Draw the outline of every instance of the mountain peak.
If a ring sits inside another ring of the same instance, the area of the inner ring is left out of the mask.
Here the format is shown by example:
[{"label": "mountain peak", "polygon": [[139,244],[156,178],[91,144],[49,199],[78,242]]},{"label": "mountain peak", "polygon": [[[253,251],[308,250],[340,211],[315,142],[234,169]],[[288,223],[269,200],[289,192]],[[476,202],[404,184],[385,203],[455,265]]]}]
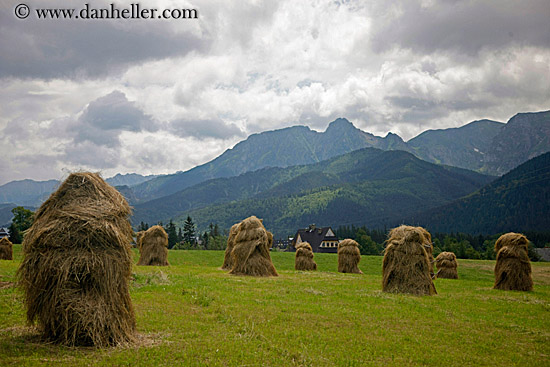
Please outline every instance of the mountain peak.
[{"label": "mountain peak", "polygon": [[327,131],[334,129],[356,129],[356,127],[350,121],[345,118],[337,118],[337,119],[329,123],[329,124],[326,130]]}]

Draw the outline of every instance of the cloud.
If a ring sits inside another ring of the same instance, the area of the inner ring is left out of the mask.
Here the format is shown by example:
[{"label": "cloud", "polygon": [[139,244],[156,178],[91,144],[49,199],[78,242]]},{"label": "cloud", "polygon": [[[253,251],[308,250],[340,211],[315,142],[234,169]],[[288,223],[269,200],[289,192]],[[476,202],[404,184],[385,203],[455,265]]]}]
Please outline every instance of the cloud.
[{"label": "cloud", "polygon": [[113,147],[119,145],[119,136],[122,131],[132,131],[136,132],[144,130],[152,131],[158,129],[158,123],[154,121],[151,117],[146,115],[132,102],[128,101],[124,93],[118,91],[115,91],[105,96],[99,98],[89,104],[75,122],[68,127],[69,131],[74,133],[74,142],[77,143],[88,141],[97,145],[101,145]]},{"label": "cloud", "polygon": [[234,124],[230,123],[224,123],[221,119],[211,120],[192,120],[178,119],[170,123],[170,130],[177,134],[179,136],[184,137],[188,136],[198,138],[209,138],[226,139],[234,137],[245,137],[245,133]]},{"label": "cloud", "polygon": [[505,0],[496,2],[486,1],[406,1],[394,1],[392,5],[377,9],[381,12],[374,18],[376,31],[372,38],[372,46],[375,51],[382,52],[393,47],[409,48],[418,53],[430,53],[439,51],[452,52],[456,55],[463,54],[474,56],[484,49],[492,50],[513,45],[522,47],[529,46],[548,48],[550,44],[549,6],[547,0],[535,0],[523,1]]},{"label": "cloud", "polygon": [[[0,6],[0,81],[0,154],[9,176],[1,180],[30,177],[47,178],[62,168],[88,168],[114,174],[118,172],[165,173],[188,169],[212,159],[250,134],[304,123],[321,132],[336,117],[345,117],[364,130],[384,137],[390,130],[406,140],[427,129],[456,127],[480,118],[506,121],[516,113],[550,109],[550,35],[547,1],[539,0],[489,2],[433,0],[412,1],[352,0],[328,2],[283,0],[276,2],[244,1],[237,3],[220,0],[194,2],[200,13],[199,21],[91,21],[87,22],[16,20],[12,14],[15,1]],[[173,6],[172,2],[142,1],[142,6]],[[46,156],[50,163],[33,160],[32,155]],[[66,6],[66,2],[47,1],[48,6]],[[43,2],[29,2],[32,8]],[[192,4],[184,0],[181,6]]]},{"label": "cloud", "polygon": [[[36,8],[62,8],[73,7],[78,10],[84,7],[85,1],[71,1],[49,1],[27,1],[31,10],[31,15],[25,20],[18,19],[13,15],[16,2],[3,2],[0,6],[0,35],[0,65],[0,78],[12,77],[19,78],[70,78],[75,79],[105,77],[114,73],[120,73],[129,66],[147,61],[182,55],[192,51],[207,49],[210,43],[209,37],[201,36],[199,20],[94,20],[38,19],[32,11]],[[108,7],[112,1],[94,1],[92,8]],[[168,24],[178,22],[177,27]],[[153,2],[150,7],[159,7]],[[146,2],[139,5],[147,6]]]}]

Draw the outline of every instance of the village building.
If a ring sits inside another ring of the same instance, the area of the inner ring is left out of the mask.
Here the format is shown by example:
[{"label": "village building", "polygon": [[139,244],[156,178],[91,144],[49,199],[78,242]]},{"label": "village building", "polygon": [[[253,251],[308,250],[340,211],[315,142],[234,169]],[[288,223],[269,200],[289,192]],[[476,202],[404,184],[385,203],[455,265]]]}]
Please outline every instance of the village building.
[{"label": "village building", "polygon": [[9,232],[8,230],[4,228],[0,228],[0,239],[5,237],[9,237]]},{"label": "village building", "polygon": [[307,242],[311,245],[313,252],[324,253],[337,253],[338,245],[339,241],[330,227],[323,227],[317,228],[314,223],[307,228],[298,230],[293,239],[290,247],[291,251],[295,251],[295,247],[298,243]]}]

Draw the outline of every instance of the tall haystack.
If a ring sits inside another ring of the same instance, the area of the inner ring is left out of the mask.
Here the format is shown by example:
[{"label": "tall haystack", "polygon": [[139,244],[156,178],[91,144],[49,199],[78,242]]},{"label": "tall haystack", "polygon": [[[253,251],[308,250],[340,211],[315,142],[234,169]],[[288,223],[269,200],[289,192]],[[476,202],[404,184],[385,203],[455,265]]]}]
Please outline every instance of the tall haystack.
[{"label": "tall haystack", "polygon": [[317,270],[317,265],[314,260],[314,256],[313,251],[311,245],[307,242],[302,242],[296,245],[295,264],[295,270],[303,270],[308,271],[313,270]]},{"label": "tall haystack", "polygon": [[235,223],[230,229],[228,238],[227,242],[227,246],[225,252],[224,261],[222,265],[221,269],[226,270],[231,270],[233,266],[233,263],[231,253],[233,249],[235,244],[235,240],[237,233],[238,227],[240,223]]},{"label": "tall haystack", "polygon": [[458,274],[457,269],[458,265],[457,261],[456,256],[453,252],[442,252],[436,257],[435,261],[437,268],[437,275],[436,273],[437,278],[458,279]]},{"label": "tall haystack", "polygon": [[408,293],[418,295],[432,295],[437,293],[430,274],[429,259],[424,245],[425,241],[425,235],[419,227],[401,226],[390,231],[383,261],[383,282],[382,287],[384,292],[403,293]]},{"label": "tall haystack", "polygon": [[361,257],[358,243],[351,239],[346,239],[338,243],[338,272],[345,273],[351,273],[362,274],[362,271],[358,267]]},{"label": "tall haystack", "polygon": [[146,231],[140,231],[136,233],[136,246],[141,252],[141,241],[145,232]]},{"label": "tall haystack", "polygon": [[26,234],[23,243],[23,259],[18,271],[19,282],[24,291],[27,319],[30,323],[36,322],[46,339],[68,345],[92,345],[100,347],[126,343],[134,340],[135,318],[129,292],[129,283],[132,266],[132,256],[130,246],[132,238],[132,229],[128,220],[131,210],[123,196],[95,173],[75,173],[70,175],[39,209],[36,213],[34,223]]},{"label": "tall haystack", "polygon": [[7,237],[4,237],[0,239],[0,260],[13,260],[13,246],[11,242]]},{"label": "tall haystack", "polygon": [[156,266],[165,266],[169,265],[167,260],[168,252],[168,236],[163,227],[159,225],[156,225],[149,228],[143,235],[140,241],[140,256],[137,265]]},{"label": "tall haystack", "polygon": [[238,225],[234,248],[231,253],[233,263],[233,267],[230,273],[236,275],[267,276],[279,276],[271,260],[269,252],[269,243],[268,234],[261,221],[253,215],[243,221]]},{"label": "tall haystack", "polygon": [[531,267],[530,260],[528,256],[528,240],[524,235],[512,232],[503,235],[496,241],[495,245],[496,259],[496,263],[494,271],[495,275],[495,280],[494,289],[506,290],[533,291],[533,282],[531,274]]}]

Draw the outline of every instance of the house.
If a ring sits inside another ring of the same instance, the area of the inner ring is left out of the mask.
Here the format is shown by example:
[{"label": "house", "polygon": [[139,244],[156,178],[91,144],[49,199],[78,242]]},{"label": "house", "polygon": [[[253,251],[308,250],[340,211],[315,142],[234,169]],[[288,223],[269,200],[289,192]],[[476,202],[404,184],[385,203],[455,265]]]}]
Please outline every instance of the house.
[{"label": "house", "polygon": [[0,239],[5,237],[9,237],[9,232],[8,230],[4,228],[0,228]]},{"label": "house", "polygon": [[275,249],[280,250],[285,250],[289,248],[291,241],[290,239],[277,239],[276,241],[275,239],[272,248],[273,251]]},{"label": "house", "polygon": [[535,250],[540,257],[542,261],[550,261],[550,248],[548,247],[544,247],[546,248],[535,248]]},{"label": "house", "polygon": [[303,242],[307,242],[311,245],[313,252],[328,253],[336,253],[337,251],[339,241],[330,227],[317,228],[314,223],[307,228],[298,230],[291,244],[291,250],[295,251],[296,244]]}]

